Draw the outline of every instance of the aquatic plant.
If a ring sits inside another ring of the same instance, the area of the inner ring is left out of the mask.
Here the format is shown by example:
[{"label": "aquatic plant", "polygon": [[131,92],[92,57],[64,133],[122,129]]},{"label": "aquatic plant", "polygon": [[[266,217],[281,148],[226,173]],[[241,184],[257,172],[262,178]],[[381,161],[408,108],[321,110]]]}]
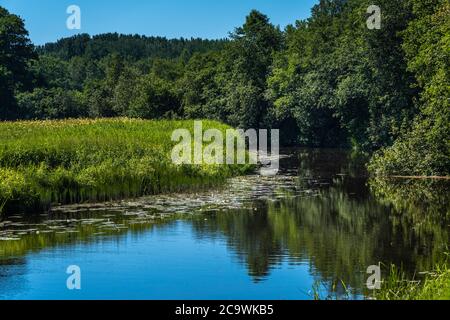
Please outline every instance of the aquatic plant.
[{"label": "aquatic plant", "polygon": [[[0,123],[0,203],[4,203],[4,212],[18,211],[23,212],[47,210],[52,204],[82,203],[88,201],[106,201],[165,192],[175,192],[190,189],[204,188],[219,184],[228,177],[250,170],[251,166],[225,165],[174,165],[171,160],[171,151],[175,143],[171,141],[171,134],[175,129],[184,128],[193,130],[193,121],[157,121],[121,118],[110,119],[8,122]],[[224,131],[230,127],[215,121],[203,121],[204,129],[213,128]]]}]

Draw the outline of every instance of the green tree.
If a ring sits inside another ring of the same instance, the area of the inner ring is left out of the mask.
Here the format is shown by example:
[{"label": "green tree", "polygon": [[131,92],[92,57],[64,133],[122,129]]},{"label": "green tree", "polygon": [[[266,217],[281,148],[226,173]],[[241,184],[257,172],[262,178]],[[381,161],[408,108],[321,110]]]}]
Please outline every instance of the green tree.
[{"label": "green tree", "polygon": [[30,92],[25,92],[17,94],[17,102],[20,113],[24,115],[23,119],[58,119],[84,117],[88,115],[86,107],[83,102],[81,93],[77,91],[69,90],[59,87],[47,88],[36,88]]},{"label": "green tree", "polygon": [[270,22],[267,16],[255,10],[254,10],[246,17],[246,21],[242,27],[237,28],[231,35],[232,40],[225,54],[226,63],[225,67],[227,72],[219,80],[220,87],[224,88],[226,96],[225,105],[226,113],[228,113],[227,121],[231,124],[245,128],[251,127],[254,128],[267,127],[269,120],[267,117],[268,113],[268,102],[264,95],[266,88],[266,83],[275,53],[281,49],[282,43],[282,32]]},{"label": "green tree", "polygon": [[443,0],[413,0],[413,5],[415,17],[403,34],[405,40],[403,45],[408,63],[408,69],[415,73],[418,85],[421,90],[420,101],[421,112],[414,122],[411,129],[407,130],[393,146],[376,154],[370,166],[372,172],[383,175],[397,174],[402,175],[450,175],[450,37],[450,4]]},{"label": "green tree", "polygon": [[168,118],[175,117],[180,111],[180,102],[172,82],[166,80],[158,77],[152,74],[151,74],[140,79],[136,88],[137,92],[134,98],[131,102],[127,115],[131,117],[135,117],[151,119]]},{"label": "green tree", "polygon": [[[413,75],[408,71],[402,48],[402,39],[400,34],[406,27],[412,16],[411,7],[407,1],[399,1],[381,0],[376,3],[382,10],[382,24],[380,30],[369,30],[365,24],[365,19],[361,20],[365,13],[370,2],[366,1],[356,1],[350,2],[351,10],[345,26],[345,33],[340,39],[342,44],[338,52],[340,58],[333,60],[342,65],[340,70],[344,73],[338,83],[337,95],[338,99],[337,114],[341,116],[341,121],[355,140],[356,145],[370,151],[376,150],[384,146],[391,145],[399,135],[403,126],[409,126],[417,111],[412,101],[418,92],[410,87],[414,81]],[[358,109],[363,111],[360,115]]]},{"label": "green tree", "polygon": [[31,43],[28,37],[28,33],[24,26],[23,20],[17,16],[9,13],[5,8],[0,7],[0,99],[1,103],[0,108],[0,119],[14,119],[20,116],[18,113],[17,106],[14,97],[15,90],[25,90],[31,83],[31,74],[29,70],[29,61],[35,58],[34,48]]},{"label": "green tree", "polygon": [[183,78],[179,81],[179,90],[183,92],[181,100],[183,116],[187,118],[191,118],[197,119],[201,118],[226,120],[225,108],[221,102],[223,89],[219,85],[218,80],[221,68],[220,65],[223,61],[222,53],[218,52],[209,52],[204,54],[197,53],[189,60],[185,67]]},{"label": "green tree", "polygon": [[342,32],[342,15],[344,11],[344,1],[321,1],[318,5],[313,7],[311,18],[306,21],[297,21],[295,26],[287,26],[285,33],[285,51],[281,54],[277,55],[268,82],[267,96],[271,102],[270,113],[276,120],[281,128],[289,127],[294,132],[290,132],[288,137],[283,137],[283,141],[310,146],[333,146],[340,145],[346,138],[338,120],[334,115],[334,108],[336,104],[334,90],[337,74],[333,61],[332,54],[339,44],[339,36]]}]

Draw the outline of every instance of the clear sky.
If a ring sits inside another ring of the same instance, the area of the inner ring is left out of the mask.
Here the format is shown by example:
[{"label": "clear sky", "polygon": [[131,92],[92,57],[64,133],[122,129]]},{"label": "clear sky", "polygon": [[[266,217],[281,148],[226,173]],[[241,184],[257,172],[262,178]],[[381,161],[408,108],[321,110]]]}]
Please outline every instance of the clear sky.
[{"label": "clear sky", "polygon": [[[128,34],[140,34],[152,36],[164,36],[170,38],[189,37],[197,37],[213,39],[226,37],[234,28],[243,24],[246,15],[253,9],[257,9],[268,15],[273,23],[283,28],[288,24],[294,23],[298,19],[304,19],[310,16],[310,9],[319,0],[119,0],[0,0],[0,5],[6,8],[12,13],[19,15],[24,19],[32,41],[36,44],[41,44],[79,33],[98,34],[108,32],[116,32]],[[65,11],[69,5],[78,5],[81,9],[81,30],[67,30],[66,21],[69,16]]]}]

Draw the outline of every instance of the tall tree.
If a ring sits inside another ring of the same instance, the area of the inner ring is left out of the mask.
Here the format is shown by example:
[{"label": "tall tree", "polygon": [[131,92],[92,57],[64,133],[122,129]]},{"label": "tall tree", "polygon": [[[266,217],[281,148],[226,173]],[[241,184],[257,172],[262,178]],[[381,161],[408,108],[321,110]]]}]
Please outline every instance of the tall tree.
[{"label": "tall tree", "polygon": [[223,86],[227,93],[226,109],[229,114],[228,122],[232,124],[241,126],[245,128],[251,127],[256,128],[268,126],[267,120],[268,103],[264,96],[267,78],[271,67],[274,55],[282,47],[282,32],[270,22],[267,16],[255,10],[254,10],[246,17],[246,21],[243,26],[236,29],[231,35],[232,41],[229,46],[225,56],[230,75],[222,78]]},{"label": "tall tree", "polygon": [[14,97],[14,91],[24,89],[31,84],[31,74],[29,70],[29,63],[31,59],[35,58],[34,48],[29,39],[27,30],[25,29],[23,20],[16,15],[11,14],[4,8],[0,6],[0,102],[0,119],[14,119],[19,116],[16,103]]},{"label": "tall tree", "polygon": [[339,45],[339,37],[342,33],[342,26],[345,1],[321,0],[319,4],[313,7],[311,18],[305,21],[297,21],[295,26],[287,26],[285,33],[286,44],[284,52],[277,56],[269,78],[267,95],[272,103],[270,112],[278,122],[280,127],[290,128],[289,136],[282,139],[291,143],[312,146],[336,146],[343,142],[345,135],[338,120],[334,114],[335,99],[334,88],[338,74],[335,65],[333,53]]},{"label": "tall tree", "polygon": [[413,123],[412,128],[408,128],[392,147],[386,149],[376,155],[371,164],[372,171],[381,174],[420,175],[450,175],[450,169],[450,32],[450,4],[445,0],[412,0],[415,18],[408,26],[403,35],[405,40],[403,45],[408,63],[409,70],[415,73],[418,87],[422,89],[419,102],[421,112]]}]

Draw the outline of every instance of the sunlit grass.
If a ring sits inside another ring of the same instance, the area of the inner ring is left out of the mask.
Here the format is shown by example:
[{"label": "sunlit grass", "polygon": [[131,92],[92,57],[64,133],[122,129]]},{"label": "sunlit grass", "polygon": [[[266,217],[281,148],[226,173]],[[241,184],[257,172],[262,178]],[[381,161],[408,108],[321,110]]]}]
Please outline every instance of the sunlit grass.
[{"label": "sunlit grass", "polygon": [[389,274],[386,280],[382,284],[381,290],[375,292],[374,297],[378,300],[450,300],[450,270],[445,262],[439,265],[438,265],[431,271],[421,275],[418,275],[416,279],[408,279],[402,271],[394,266],[392,266]]},{"label": "sunlit grass", "polygon": [[[230,176],[248,170],[250,166],[222,165],[189,165],[177,166],[171,162],[171,152],[175,143],[171,141],[171,135],[174,129],[185,128],[193,131],[193,121],[155,121],[121,118],[116,119],[4,122],[0,124],[0,208],[7,212],[26,211],[38,211],[46,209],[52,204],[80,203],[90,201],[104,201],[167,192],[174,192],[216,185]],[[214,128],[224,131],[230,127],[214,121],[203,121],[203,129]]]}]

